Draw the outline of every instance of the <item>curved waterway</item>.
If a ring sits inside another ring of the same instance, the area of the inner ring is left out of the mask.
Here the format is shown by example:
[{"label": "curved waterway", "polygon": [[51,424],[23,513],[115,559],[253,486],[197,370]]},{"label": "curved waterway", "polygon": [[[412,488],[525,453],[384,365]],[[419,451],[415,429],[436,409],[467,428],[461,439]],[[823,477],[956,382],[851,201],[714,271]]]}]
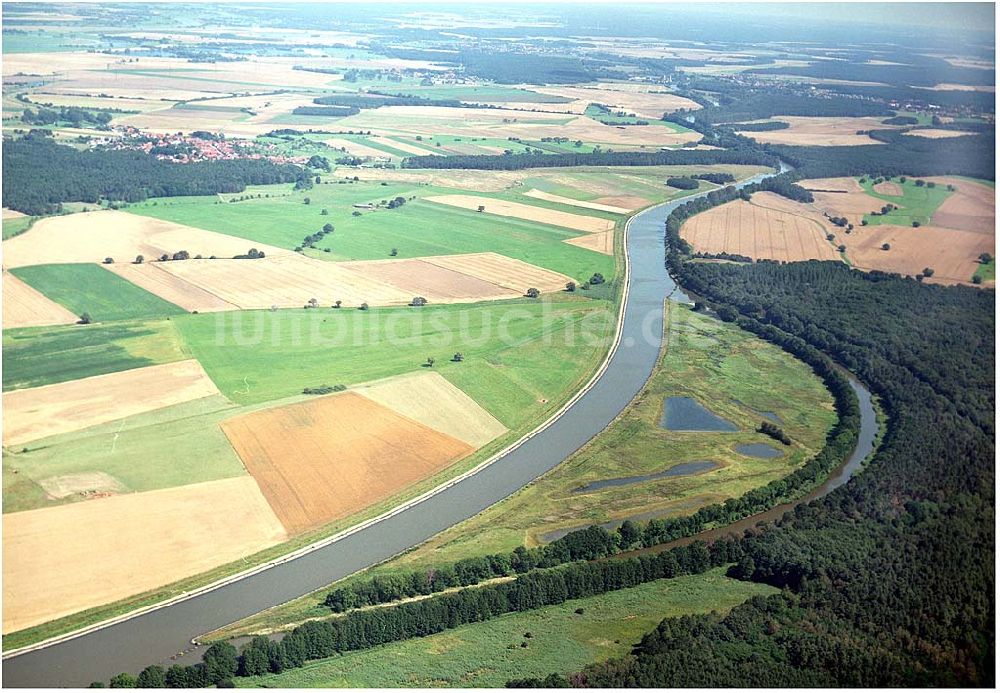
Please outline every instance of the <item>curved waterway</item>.
[{"label": "curved waterway", "polygon": [[[192,638],[322,587],[329,583],[398,554],[499,502],[566,459],[603,429],[627,406],[647,381],[657,361],[663,334],[663,298],[685,302],[689,301],[664,270],[664,220],[673,209],[694,197],[690,196],[640,213],[628,225],[627,244],[630,272],[620,342],[602,375],[552,423],[488,466],[415,505],[320,548],[208,591],[117,623],[3,660],[3,682],[6,687],[86,686],[90,681],[105,681],[121,671],[136,673],[151,663],[174,664],[170,657],[191,648]],[[178,658],[179,663],[198,661],[197,652]],[[773,174],[766,174],[742,183],[746,185]],[[844,482],[854,471],[844,469]]]}]

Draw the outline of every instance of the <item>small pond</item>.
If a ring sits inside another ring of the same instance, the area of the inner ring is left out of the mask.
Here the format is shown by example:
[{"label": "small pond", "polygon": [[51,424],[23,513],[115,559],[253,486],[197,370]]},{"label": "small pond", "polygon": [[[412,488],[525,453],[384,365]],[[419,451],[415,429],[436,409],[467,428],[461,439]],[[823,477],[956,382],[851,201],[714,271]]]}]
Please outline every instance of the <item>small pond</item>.
[{"label": "small pond", "polygon": [[715,469],[721,466],[716,462],[703,460],[680,463],[664,471],[652,474],[600,480],[575,489],[573,493],[587,493],[606,488],[621,486],[653,480],[691,475]]},{"label": "small pond", "polygon": [[660,426],[671,431],[732,432],[739,431],[738,427],[731,422],[715,414],[707,409],[696,400],[689,397],[669,397],[664,399],[663,415],[660,422]]},{"label": "small pond", "polygon": [[762,443],[751,443],[749,444],[742,444],[735,446],[736,451],[743,455],[760,458],[774,458],[783,455],[782,451],[770,445]]}]

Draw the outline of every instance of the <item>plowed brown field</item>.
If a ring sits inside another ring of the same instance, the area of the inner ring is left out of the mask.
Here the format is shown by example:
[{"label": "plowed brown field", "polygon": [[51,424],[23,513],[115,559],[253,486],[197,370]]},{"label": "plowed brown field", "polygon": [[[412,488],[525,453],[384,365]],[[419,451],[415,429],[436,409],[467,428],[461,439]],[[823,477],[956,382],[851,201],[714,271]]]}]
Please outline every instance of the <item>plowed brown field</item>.
[{"label": "plowed brown field", "polygon": [[488,278],[492,282],[521,294],[529,288],[534,287],[543,292],[562,290],[571,278],[567,276],[518,260],[490,252],[469,254],[427,257],[421,259],[425,262],[471,276]]},{"label": "plowed brown field", "polygon": [[813,259],[824,260],[840,260],[837,251],[825,237],[830,230],[822,216],[807,207],[771,193],[757,193],[750,202],[736,200],[690,218],[681,228],[681,235],[698,251],[710,253],[732,253],[758,259],[793,261]]},{"label": "plowed brown field", "polygon": [[608,255],[613,255],[614,243],[614,231],[607,231],[601,233],[589,234],[566,240],[565,242],[571,244]]},{"label": "plowed brown field", "polygon": [[[855,229],[851,235],[839,235],[837,241],[847,246],[847,256],[853,265],[862,269],[879,270],[917,276],[926,266],[934,270],[933,281],[940,283],[970,282],[978,266],[978,256],[984,252],[995,253],[994,236],[976,232],[930,226],[916,228],[890,225],[877,225]],[[880,248],[885,243],[890,243],[890,250],[885,251]]]},{"label": "plowed brown field", "polygon": [[957,190],[943,202],[931,218],[932,225],[971,231],[992,235],[995,233],[995,190],[985,185],[964,180],[944,177],[929,178],[940,185],[953,185]]},{"label": "plowed brown field", "polygon": [[231,419],[222,424],[223,429],[287,531],[293,533],[316,527],[358,511],[387,498],[442,469],[473,451],[472,446],[399,414],[360,395],[350,392],[277,408],[255,412]]},{"label": "plowed brown field", "polygon": [[477,301],[516,297],[521,293],[481,278],[465,274],[418,259],[366,261],[340,263],[340,265],[371,279],[386,283],[413,296],[421,296],[434,303]]}]

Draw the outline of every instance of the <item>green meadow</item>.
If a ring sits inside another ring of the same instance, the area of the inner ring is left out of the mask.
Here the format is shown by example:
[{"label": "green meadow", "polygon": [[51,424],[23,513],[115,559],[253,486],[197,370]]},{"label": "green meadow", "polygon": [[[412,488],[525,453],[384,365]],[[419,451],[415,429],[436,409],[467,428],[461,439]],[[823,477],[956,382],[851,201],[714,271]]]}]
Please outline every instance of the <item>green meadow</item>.
[{"label": "green meadow", "polygon": [[[299,394],[304,388],[338,384],[350,385],[421,369],[429,357],[434,359],[433,368],[449,378],[510,428],[534,414],[544,400],[553,400],[580,380],[579,371],[604,349],[612,321],[607,302],[568,298],[562,301],[506,302],[466,305],[389,308],[259,311],[189,315],[174,320],[185,343],[225,396],[240,404],[259,403]],[[596,337],[594,345],[566,344],[567,330],[585,330]],[[456,351],[465,355],[461,363],[450,361]]]},{"label": "green meadow", "polygon": [[885,224],[909,226],[916,222],[922,225],[931,224],[931,218],[940,205],[952,194],[945,185],[917,185],[914,178],[906,177],[905,182],[900,182],[901,178],[891,179],[900,186],[903,192],[903,196],[887,195],[875,192],[873,182],[870,178],[860,183],[868,194],[880,200],[895,205],[899,208],[884,215],[865,214],[864,219],[868,225],[880,225]]},{"label": "green meadow", "polygon": [[186,313],[183,309],[156,296],[96,264],[69,264],[36,265],[11,269],[11,273],[49,298],[79,316],[88,313],[94,322],[160,317]]},{"label": "green meadow", "polygon": [[175,328],[175,323],[171,320],[121,322],[109,324],[74,325],[3,330],[3,390],[7,390],[45,385],[190,358],[189,353]]},{"label": "green meadow", "polygon": [[774,588],[761,584],[738,581],[725,577],[725,567],[702,574],[657,581],[630,588],[528,612],[517,613],[435,634],[321,660],[281,674],[235,679],[238,686],[295,688],[304,687],[429,687],[503,687],[511,678],[544,677],[551,672],[570,674],[592,663],[623,656],[664,618],[717,611],[725,612],[752,597],[777,593]]},{"label": "green meadow", "polygon": [[[530,221],[490,215],[425,201],[419,198],[438,194],[473,193],[431,186],[361,183],[340,183],[331,181],[304,192],[290,192],[290,186],[269,186],[269,193],[258,187],[243,195],[250,199],[223,203],[214,198],[154,200],[129,207],[128,211],[236,236],[289,249],[298,247],[304,238],[331,222],[336,231],[322,239],[309,254],[327,260],[363,260],[388,258],[394,247],[399,258],[492,251],[583,280],[598,272],[609,278],[614,274],[614,258],[563,242],[582,234],[577,231]],[[391,209],[358,210],[352,206],[389,200],[399,196],[409,199],[402,207]],[[511,194],[502,196],[543,208],[552,204]],[[569,207],[564,209],[580,214],[581,210]],[[599,216],[603,213],[586,211],[588,215]]]},{"label": "green meadow", "polygon": [[20,234],[28,230],[35,221],[34,217],[25,216],[11,219],[4,219],[2,222],[2,241]]}]

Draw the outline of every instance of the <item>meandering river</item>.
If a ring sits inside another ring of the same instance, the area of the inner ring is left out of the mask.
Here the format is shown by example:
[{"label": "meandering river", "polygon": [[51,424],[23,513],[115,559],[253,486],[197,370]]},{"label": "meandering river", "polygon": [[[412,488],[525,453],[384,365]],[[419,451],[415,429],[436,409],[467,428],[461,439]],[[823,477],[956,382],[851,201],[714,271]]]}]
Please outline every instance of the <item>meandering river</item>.
[{"label": "meandering river", "polygon": [[[105,681],[121,671],[136,673],[151,663],[173,664],[169,657],[189,649],[193,637],[312,591],[419,544],[505,498],[562,462],[607,426],[623,410],[644,385],[658,360],[663,332],[663,299],[688,300],[664,270],[664,220],[671,211],[691,197],[646,210],[632,219],[627,228],[627,251],[630,269],[619,343],[602,375],[551,424],[485,468],[413,506],[318,549],[214,589],[118,623],[9,658],[3,661],[3,682],[6,687],[85,686],[92,681]],[[847,481],[873,446],[877,430],[869,395],[856,381],[852,381],[862,403],[862,437],[854,457],[823,486],[826,491]],[[192,663],[198,659],[196,652],[177,660],[181,663]],[[742,185],[757,181],[767,175],[746,181]]]}]

